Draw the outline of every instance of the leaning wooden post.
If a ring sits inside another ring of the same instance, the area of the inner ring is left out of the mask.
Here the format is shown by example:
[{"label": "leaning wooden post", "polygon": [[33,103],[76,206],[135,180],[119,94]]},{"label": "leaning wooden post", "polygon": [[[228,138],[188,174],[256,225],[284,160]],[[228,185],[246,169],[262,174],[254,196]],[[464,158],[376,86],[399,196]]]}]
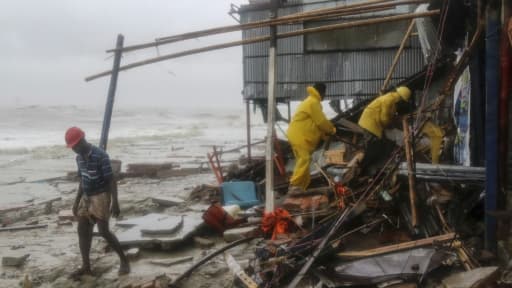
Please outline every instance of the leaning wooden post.
[{"label": "leaning wooden post", "polygon": [[100,141],[100,148],[106,151],[107,147],[108,137],[111,119],[114,101],[115,91],[116,93],[117,81],[118,77],[123,44],[124,40],[124,36],[120,33],[117,38],[115,56],[114,54],[114,59],[111,78],[108,93],[103,122],[102,131]]},{"label": "leaning wooden post", "polygon": [[404,36],[401,43],[399,48],[394,58],[391,66],[386,77],[383,85],[381,88],[380,92],[382,95],[385,91],[390,81],[395,69],[399,59],[404,49],[408,39],[412,32],[415,23],[415,19],[412,19],[407,31]]},{"label": "leaning wooden post", "polygon": [[410,204],[411,208],[412,228],[414,229],[418,227],[418,218],[416,206],[415,178],[415,175],[413,169],[413,163],[411,146],[411,138],[408,121],[408,116],[404,116],[402,120],[404,136],[404,143],[405,151],[407,162],[408,174],[409,192]]},{"label": "leaning wooden post", "polygon": [[[268,87],[267,118],[266,154],[266,178],[265,211],[269,213],[274,211],[274,196],[273,161],[274,147],[273,143],[274,139],[274,121],[276,101],[276,57],[277,35],[277,27],[273,24],[270,28],[270,44],[268,62]],[[270,18],[274,20],[277,16],[278,0],[272,0]]]}]

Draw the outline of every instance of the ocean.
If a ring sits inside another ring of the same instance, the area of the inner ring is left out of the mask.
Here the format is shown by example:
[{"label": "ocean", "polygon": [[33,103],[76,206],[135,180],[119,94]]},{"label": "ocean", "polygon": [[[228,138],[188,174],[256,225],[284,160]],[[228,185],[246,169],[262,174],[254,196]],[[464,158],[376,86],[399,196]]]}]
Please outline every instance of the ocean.
[{"label": "ocean", "polygon": [[[65,148],[64,135],[67,128],[76,125],[85,131],[87,140],[97,146],[100,137],[103,117],[103,109],[85,108],[73,106],[57,107],[27,106],[16,108],[0,108],[0,184],[0,195],[2,195],[2,206],[20,204],[26,201],[41,200],[55,196],[44,180],[64,176],[67,172],[76,170],[75,155],[72,150]],[[246,145],[246,124],[245,107],[238,108],[217,108],[213,110],[205,108],[115,108],[113,112],[107,151],[112,159],[117,159],[123,161],[123,171],[128,163],[153,163],[172,162],[184,167],[208,167],[206,163],[206,154],[211,151],[213,145],[226,150]],[[251,112],[251,130],[253,142],[264,139],[266,128],[259,112],[255,113]],[[246,153],[245,148],[238,152],[223,156],[235,159]]]}]

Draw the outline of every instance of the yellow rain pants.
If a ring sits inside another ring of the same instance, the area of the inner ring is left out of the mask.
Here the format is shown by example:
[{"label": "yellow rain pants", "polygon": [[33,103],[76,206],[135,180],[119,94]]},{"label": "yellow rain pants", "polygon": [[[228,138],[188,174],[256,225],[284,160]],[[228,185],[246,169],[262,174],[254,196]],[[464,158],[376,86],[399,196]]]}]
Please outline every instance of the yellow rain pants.
[{"label": "yellow rain pants", "polygon": [[431,154],[432,164],[439,164],[439,160],[442,141],[445,134],[442,128],[429,121],[427,122],[426,122],[421,131],[421,132],[429,138],[431,143]]},{"label": "yellow rain pants", "polygon": [[292,119],[287,132],[288,139],[292,147],[296,162],[293,174],[290,180],[290,185],[301,187],[304,191],[309,186],[310,180],[310,175],[309,168],[311,160],[311,155],[317,146],[320,140],[327,135],[335,134],[336,130],[332,123],[326,117],[322,110],[321,102],[321,97],[317,90],[312,87],[308,87],[307,90],[309,94],[307,98],[299,105]]}]

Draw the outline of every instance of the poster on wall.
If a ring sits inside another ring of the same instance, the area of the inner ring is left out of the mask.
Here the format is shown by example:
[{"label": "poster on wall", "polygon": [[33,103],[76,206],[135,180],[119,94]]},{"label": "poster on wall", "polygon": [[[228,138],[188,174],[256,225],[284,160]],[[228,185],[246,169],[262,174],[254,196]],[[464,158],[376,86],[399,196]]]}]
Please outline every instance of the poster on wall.
[{"label": "poster on wall", "polygon": [[[468,66],[464,71],[458,80],[454,88],[453,115],[456,128],[456,135],[454,143],[454,163],[465,166],[471,166],[470,159],[470,110],[471,88],[471,78]],[[462,52],[457,52],[457,58],[459,59]]]}]

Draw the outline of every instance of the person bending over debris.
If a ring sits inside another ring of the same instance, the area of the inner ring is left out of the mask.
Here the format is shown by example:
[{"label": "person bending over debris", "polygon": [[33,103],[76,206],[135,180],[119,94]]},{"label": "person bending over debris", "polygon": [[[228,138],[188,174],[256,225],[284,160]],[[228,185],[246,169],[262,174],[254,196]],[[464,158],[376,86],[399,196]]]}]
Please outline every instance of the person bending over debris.
[{"label": "person bending over debris", "polygon": [[322,110],[321,101],[325,97],[326,86],[322,83],[317,83],[313,86],[307,87],[308,96],[298,107],[292,118],[287,132],[287,136],[292,148],[296,161],[294,170],[290,180],[290,185],[288,193],[291,195],[303,193],[310,184],[310,175],[309,168],[311,160],[311,155],[322,138],[336,133],[336,129],[332,123],[328,120]]},{"label": "person bending over debris", "polygon": [[377,160],[382,153],[382,148],[385,146],[383,142],[383,132],[391,123],[393,119],[398,113],[399,107],[403,107],[407,105],[411,97],[411,91],[408,87],[402,86],[388,93],[378,97],[369,104],[364,110],[357,124],[368,132],[365,136],[365,154],[360,166],[364,169],[369,164]]},{"label": "person bending over debris", "polygon": [[76,159],[80,181],[76,198],[73,207],[73,213],[78,219],[78,231],[80,252],[82,257],[82,266],[70,276],[76,280],[82,275],[86,274],[91,275],[90,261],[89,257],[92,239],[92,235],[94,224],[98,224],[98,230],[101,235],[119,256],[121,262],[119,271],[119,275],[128,274],[130,271],[130,266],[117,238],[109,229],[109,222],[110,214],[115,217],[119,216],[120,211],[117,194],[117,185],[113,175],[110,160],[108,154],[99,148],[89,143],[85,139],[85,134],[80,128],[72,127],[67,130],[65,136],[65,140],[68,148],[70,148],[77,154]]}]

